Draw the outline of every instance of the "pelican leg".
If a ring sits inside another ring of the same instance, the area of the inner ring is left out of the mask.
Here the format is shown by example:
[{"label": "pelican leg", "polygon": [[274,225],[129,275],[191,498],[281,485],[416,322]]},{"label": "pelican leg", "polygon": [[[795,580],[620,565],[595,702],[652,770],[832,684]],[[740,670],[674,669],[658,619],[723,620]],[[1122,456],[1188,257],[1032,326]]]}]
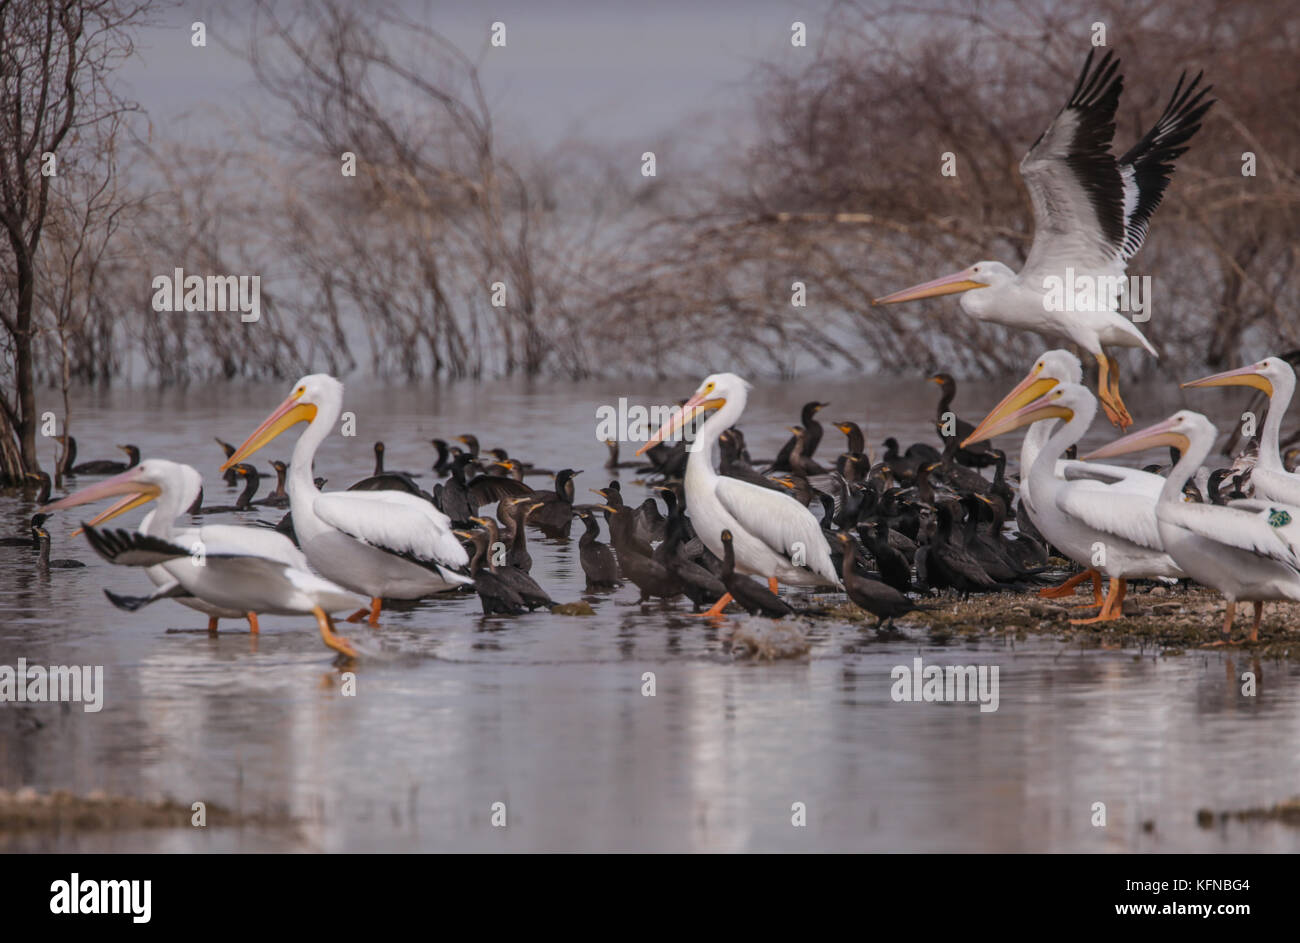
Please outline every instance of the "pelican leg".
[{"label": "pelican leg", "polygon": [[1234,620],[1236,603],[1235,601],[1229,601],[1226,606],[1222,632],[1225,639],[1230,638],[1232,625]]},{"label": "pelican leg", "polygon": [[316,617],[321,637],[327,647],[340,653],[353,658],[357,657],[357,653],[348,640],[334,633],[332,621],[327,613],[319,607],[314,607],[313,612]]},{"label": "pelican leg", "polygon": [[346,617],[345,621],[352,623],[358,622],[367,617],[369,610],[368,608],[362,608]]},{"label": "pelican leg", "polygon": [[777,579],[774,577],[769,577],[768,584],[769,590],[775,595],[779,594],[779,587]]},{"label": "pelican leg", "polygon": [[731,593],[727,593],[720,597],[717,601],[708,611],[701,613],[695,613],[689,614],[694,617],[703,618],[716,618],[721,617],[726,606],[731,602],[732,598]]},{"label": "pelican leg", "polygon": [[1057,587],[1047,587],[1040,590],[1038,595],[1042,598],[1059,598],[1073,596],[1075,587],[1086,579],[1092,579],[1094,600],[1088,603],[1080,604],[1080,607],[1101,606],[1104,601],[1101,588],[1102,582],[1100,573],[1095,569],[1088,569],[1068,579]]},{"label": "pelican leg", "polygon": [[1111,578],[1107,596],[1097,616],[1085,619],[1070,620],[1071,624],[1081,625],[1114,620],[1122,618],[1122,606],[1124,597],[1126,593],[1126,581],[1122,579]]},{"label": "pelican leg", "polygon": [[379,622],[379,618],[382,606],[382,598],[377,597],[372,597],[368,623],[372,628],[377,627]]},{"label": "pelican leg", "polygon": [[259,630],[258,617],[256,612],[251,611],[247,613],[247,618],[251,634],[258,634]]},{"label": "pelican leg", "polygon": [[1262,601],[1253,601],[1254,611],[1253,622],[1249,639],[1252,642],[1258,642],[1258,632],[1262,616],[1263,606]]},{"label": "pelican leg", "polygon": [[208,631],[210,635],[216,635],[218,631],[219,618],[215,617],[210,617],[208,621]]},{"label": "pelican leg", "polygon": [[1099,369],[1098,378],[1098,398],[1110,422],[1122,430],[1131,425],[1133,420],[1124,405],[1118,389],[1118,362],[1103,352],[1096,355]]}]

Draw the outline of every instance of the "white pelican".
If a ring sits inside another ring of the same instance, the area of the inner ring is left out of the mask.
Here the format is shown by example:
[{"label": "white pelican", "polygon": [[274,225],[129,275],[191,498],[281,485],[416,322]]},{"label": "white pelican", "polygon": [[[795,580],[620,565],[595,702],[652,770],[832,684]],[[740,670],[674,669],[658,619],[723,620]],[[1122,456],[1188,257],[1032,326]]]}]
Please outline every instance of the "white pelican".
[{"label": "white pelican", "polygon": [[1245,386],[1262,391],[1269,399],[1268,411],[1260,433],[1258,457],[1249,475],[1256,497],[1300,506],[1300,476],[1285,469],[1280,452],[1279,442],[1281,422],[1291,400],[1296,385],[1294,369],[1285,361],[1276,357],[1269,357],[1257,363],[1185,383],[1182,387]]},{"label": "white pelican", "polygon": [[[142,533],[171,540],[189,548],[211,539],[238,539],[250,552],[306,569],[306,560],[287,538],[271,530],[227,525],[206,525],[202,527],[176,527],[175,522],[194,502],[202,491],[202,477],[192,466],[152,457],[115,476],[87,487],[45,506],[42,510],[53,511],[96,502],[109,497],[126,496],[91,519],[90,524],[97,525],[154,500],[158,503],[141,520],[138,530]],[[249,608],[220,607],[185,592],[166,570],[160,566],[148,568],[147,574],[158,590],[148,598],[130,598],[109,594],[116,605],[133,611],[159,598],[169,598],[209,616],[208,631],[215,631],[220,618],[247,618],[251,632],[258,632],[257,612]]]},{"label": "white pelican", "polygon": [[[993,409],[969,438],[987,438],[986,431],[992,424],[1023,408],[1059,384],[1082,382],[1082,369],[1079,359],[1071,352],[1061,349],[1043,352],[1022,381]],[[1056,461],[1053,473],[1055,478],[1062,481],[1088,479],[1106,484],[1111,489],[1108,493],[1127,493],[1143,496],[1153,506],[1165,481],[1162,477],[1138,469],[1062,458]],[[1019,505],[1036,525],[1038,520],[1033,494],[1030,471],[1056,425],[1055,420],[1031,423],[1022,441],[1020,458]],[[1103,605],[1100,571],[1089,567],[1058,586],[1040,590],[1040,597],[1055,598],[1070,596],[1079,583],[1091,578],[1095,605]]]},{"label": "white pelican", "polygon": [[[238,463],[297,423],[308,422],[292,452],[287,485],[294,528],[306,557],[317,571],[336,583],[370,597],[369,624],[377,625],[383,597],[413,599],[465,585],[472,586],[466,551],[454,535],[449,518],[428,501],[408,493],[390,490],[323,493],[314,485],[312,468],[316,451],[338,421],[342,407],[343,385],[335,378],[322,374],[307,375],[296,383],[291,393],[227,460],[222,471]],[[348,618],[354,622],[365,615],[364,608]]]},{"label": "white pelican", "polygon": [[1091,478],[1069,480],[1056,474],[1057,463],[1068,447],[1077,443],[1092,422],[1098,402],[1087,388],[1077,383],[1056,383],[1042,395],[1017,410],[1004,410],[982,423],[969,439],[977,441],[1006,433],[1031,423],[1043,424],[1061,418],[1065,423],[1052,430],[1029,469],[1021,468],[1022,482],[1031,482],[1032,504],[1025,508],[1042,534],[1067,556],[1086,567],[1094,567],[1110,579],[1109,591],[1096,617],[1071,621],[1081,625],[1121,618],[1128,578],[1180,577],[1185,575],[1163,549],[1156,521],[1154,496],[1129,489],[1122,477],[1117,484]]},{"label": "white pelican", "polygon": [[[136,536],[147,539],[153,556],[139,557],[106,553],[104,544],[91,540],[94,548],[112,562],[147,566],[147,573],[159,590],[146,599],[133,601],[133,609],[159,598],[170,598],[210,615],[209,629],[215,628],[216,619],[247,616],[252,633],[258,631],[257,614],[314,614],[326,645],[345,654],[356,655],[349,642],[334,635],[327,613],[352,608],[364,600],[310,572],[306,558],[287,538],[271,529],[220,524],[175,528],[172,522],[190,506],[201,488],[201,475],[189,465],[151,458],[116,476],[76,492],[47,506],[47,510],[58,510],[121,495],[122,499],[94,517],[86,526],[89,530],[151,500],[159,502],[142,520]],[[113,532],[115,545],[124,548],[138,542],[125,531]]]},{"label": "white pelican", "polygon": [[[720,559],[724,556],[722,532],[728,529],[732,533],[736,571],[766,577],[774,593],[780,581],[802,586],[842,586],[818,519],[790,495],[717,474],[712,461],[720,434],[738,421],[744,410],[750,385],[734,373],[721,373],[708,376],[687,403],[638,450],[638,456],[706,411],[715,410],[697,431],[690,446],[684,483],[687,511],[702,543]],[[704,616],[719,616],[732,597],[728,594],[720,599]]]},{"label": "white pelican", "polygon": [[244,607],[257,612],[285,615],[309,613],[316,617],[321,637],[328,647],[351,658],[358,654],[348,640],[335,634],[329,612],[352,608],[364,600],[347,590],[306,570],[266,557],[249,554],[241,542],[221,540],[203,545],[203,557],[196,559],[192,548],[182,547],[170,540],[123,529],[103,531],[87,522],[84,529],[93,548],[110,563],[129,566],[162,567],[188,592],[224,607]]},{"label": "white pelican", "polygon": [[1257,641],[1263,601],[1286,599],[1300,602],[1300,507],[1265,501],[1238,501],[1229,506],[1184,502],[1181,490],[1211,451],[1218,432],[1210,421],[1200,414],[1183,409],[1164,421],[1121,438],[1091,453],[1088,457],[1113,457],[1159,446],[1174,446],[1182,454],[1168,476],[1156,508],[1159,531],[1166,551],[1191,578],[1222,593],[1227,602],[1223,628],[1225,638],[1229,637],[1238,600],[1254,602],[1254,619],[1249,640]]},{"label": "white pelican", "polygon": [[[1109,50],[1093,70],[1091,50],[1069,101],[1024,157],[1019,168],[1033,205],[1036,235],[1020,273],[997,261],[981,261],[957,273],[884,296],[873,303],[886,304],[962,292],[961,309],[974,318],[1068,339],[1096,358],[1099,368],[1098,392],[1109,419],[1123,429],[1133,422],[1118,392],[1118,365],[1103,349],[1107,347],[1140,347],[1157,357],[1156,349],[1118,309],[1124,290],[1125,266],[1143,244],[1150,220],[1174,171],[1173,161],[1182,154],[1213,100],[1203,101],[1211,87],[1199,88],[1200,74],[1184,89],[1185,73],[1179,81],[1163,114],[1147,134],[1118,160],[1109,152],[1123,80]],[[1093,289],[1093,303],[1077,303],[1075,285]]]}]

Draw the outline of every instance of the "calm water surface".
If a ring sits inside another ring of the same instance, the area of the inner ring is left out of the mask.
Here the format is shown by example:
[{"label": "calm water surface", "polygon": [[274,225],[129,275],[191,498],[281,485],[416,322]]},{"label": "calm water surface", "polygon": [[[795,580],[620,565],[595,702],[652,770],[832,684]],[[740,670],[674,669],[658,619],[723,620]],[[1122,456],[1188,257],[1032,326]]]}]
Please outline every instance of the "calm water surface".
[{"label": "calm water surface", "polygon": [[[1017,641],[993,628],[985,640],[952,642],[914,618],[890,641],[848,625],[812,623],[810,657],[773,663],[737,662],[727,651],[731,623],[709,628],[677,607],[636,607],[634,588],[594,598],[595,617],[483,618],[474,597],[432,600],[386,612],[381,630],[347,629],[374,655],[357,665],[356,697],[340,696],[338,673],[309,619],[266,617],[258,640],[235,628],[209,639],[201,616],[166,602],[132,615],[110,607],[100,590],[148,591],[145,575],[106,565],[68,533],[84,515],[64,512],[51,522],[55,556],[84,559],[88,569],[37,575],[25,550],[0,547],[0,663],[103,664],[106,704],[97,715],[57,705],[0,705],[0,785],[195,800],[297,820],[297,827],[46,834],[0,841],[3,850],[188,851],[641,850],[1300,851],[1300,830],[1269,824],[1199,828],[1195,812],[1271,805],[1300,791],[1300,667],[1233,655],[1082,651],[1045,638]],[[680,399],[694,386],[690,381],[625,389],[612,384],[385,388],[351,383],[345,407],[357,414],[357,438],[332,437],[316,466],[338,488],[370,472],[374,440],[386,441],[388,467],[426,472],[433,457],[428,438],[468,432],[546,467],[583,467],[578,492],[608,483],[604,449],[594,438],[596,407],[626,394],[646,404]],[[116,456],[114,442],[136,442],[147,454],[190,462],[206,474],[208,502],[233,502],[215,471],[222,458],[212,435],[239,443],[289,390],[278,384],[83,394],[73,415],[82,459]],[[822,418],[866,421],[870,441],[929,438],[937,388],[918,379],[760,384],[743,423],[755,457],[773,455],[805,399],[830,400]],[[919,656],[929,663],[998,665],[1001,706],[990,714],[971,704],[893,703],[890,670]],[[575,533],[572,544],[531,540],[535,574],[560,602],[584,598]],[[962,384],[960,414],[975,421],[1006,391],[1007,383]],[[23,534],[31,504],[0,496],[0,529]],[[1140,424],[1164,415],[1176,402],[1152,392],[1129,399]],[[292,432],[254,457],[256,463],[290,456]],[[1239,675],[1249,669],[1260,676],[1258,697],[1241,696]],[[1237,402],[1188,401],[1229,417]],[[629,500],[643,495],[631,471],[620,474]],[[1107,827],[1091,826],[1094,802],[1106,803]],[[642,696],[643,673],[655,672],[657,696]],[[790,824],[795,802],[806,804],[807,826]],[[823,452],[841,449],[843,437],[828,428]],[[506,804],[507,827],[490,822],[496,802]],[[1110,438],[1099,424],[1090,441]]]}]

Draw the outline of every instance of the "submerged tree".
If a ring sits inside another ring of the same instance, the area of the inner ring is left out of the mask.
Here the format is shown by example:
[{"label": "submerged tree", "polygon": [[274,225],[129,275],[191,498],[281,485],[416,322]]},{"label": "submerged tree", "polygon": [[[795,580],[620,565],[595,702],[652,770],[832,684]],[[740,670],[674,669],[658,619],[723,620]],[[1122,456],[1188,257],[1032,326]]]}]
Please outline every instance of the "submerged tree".
[{"label": "submerged tree", "polygon": [[97,206],[80,220],[60,218],[65,211],[77,215],[77,199],[58,199],[62,172],[88,151],[102,158],[102,128],[131,107],[116,95],[108,82],[113,68],[132,52],[131,28],[143,20],[150,3],[115,0],[9,0],[0,4],[0,226],[4,230],[0,245],[0,355],[0,480],[11,482],[38,468],[36,438],[39,422],[36,406],[38,316],[42,297],[53,298],[58,292],[42,282],[43,273],[60,267],[43,265],[43,242],[48,231],[64,226],[85,236],[85,226],[111,226],[114,214],[103,206],[104,195],[112,191],[91,187],[89,197]]}]

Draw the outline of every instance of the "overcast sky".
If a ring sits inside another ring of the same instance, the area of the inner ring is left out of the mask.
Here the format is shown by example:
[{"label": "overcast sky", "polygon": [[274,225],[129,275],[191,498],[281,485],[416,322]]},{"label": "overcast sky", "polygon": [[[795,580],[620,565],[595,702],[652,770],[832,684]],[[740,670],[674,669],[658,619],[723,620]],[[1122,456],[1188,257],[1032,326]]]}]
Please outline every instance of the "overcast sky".
[{"label": "overcast sky", "polygon": [[[494,0],[490,2],[405,0],[400,5],[410,19],[428,23],[482,63],[482,77],[503,137],[547,148],[569,137],[616,142],[654,136],[686,124],[713,134],[742,134],[748,118],[744,82],[759,61],[781,56],[811,55],[827,0]],[[122,70],[121,78],[159,130],[182,116],[258,107],[259,95],[246,65],[222,46],[222,40],[241,50],[247,47],[252,5],[240,0],[223,3],[186,1],[157,13],[158,26],[140,32],[137,57]],[[790,24],[797,19],[809,25],[809,48],[801,50],[790,46]],[[486,46],[492,21],[506,23],[508,45],[502,50]],[[190,46],[190,25],[202,19],[208,30],[208,47],[200,50]]]}]

